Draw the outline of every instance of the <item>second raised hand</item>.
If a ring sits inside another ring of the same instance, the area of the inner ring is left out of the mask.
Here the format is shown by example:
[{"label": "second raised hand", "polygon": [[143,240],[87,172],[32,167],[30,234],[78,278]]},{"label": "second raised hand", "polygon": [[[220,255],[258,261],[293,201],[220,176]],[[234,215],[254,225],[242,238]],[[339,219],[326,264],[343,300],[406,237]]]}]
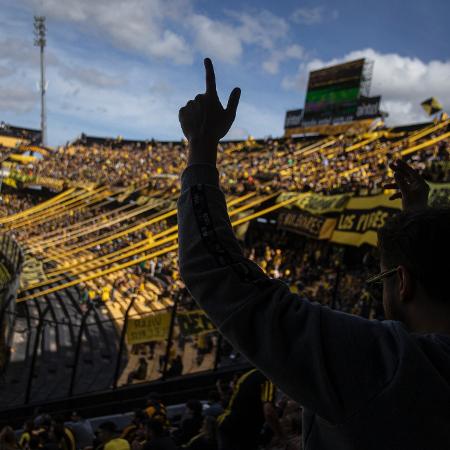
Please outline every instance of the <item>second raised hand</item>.
[{"label": "second raised hand", "polygon": [[216,164],[217,145],[220,139],[226,135],[234,122],[241,92],[239,88],[235,88],[230,94],[226,108],[223,107],[217,94],[215,76],[213,65],[210,59],[206,58],[204,61],[206,78],[206,93],[197,95],[194,100],[190,100],[179,112],[179,119],[184,134],[188,140],[190,148],[189,155],[189,164],[198,163],[203,163]]},{"label": "second raised hand", "polygon": [[395,183],[391,183],[384,185],[385,189],[394,189],[398,191],[389,198],[393,200],[398,198],[402,199],[403,210],[411,211],[412,210],[418,210],[426,208],[428,199],[429,187],[421,175],[405,162],[401,160],[396,161],[391,163],[389,167],[393,170]]}]

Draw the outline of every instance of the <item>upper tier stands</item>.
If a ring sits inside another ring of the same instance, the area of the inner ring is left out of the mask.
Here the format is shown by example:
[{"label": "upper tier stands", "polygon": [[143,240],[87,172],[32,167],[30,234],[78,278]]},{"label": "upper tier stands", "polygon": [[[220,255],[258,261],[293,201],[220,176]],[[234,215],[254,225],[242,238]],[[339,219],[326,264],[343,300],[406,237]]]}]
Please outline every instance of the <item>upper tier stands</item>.
[{"label": "upper tier stands", "polygon": [[[16,322],[15,353],[12,357],[13,369],[7,376],[12,386],[19,386],[20,375],[29,372],[30,356],[33,352],[38,321],[46,322],[39,345],[40,358],[31,395],[38,400],[67,394],[74,348],[82,315],[92,301],[101,305],[89,315],[87,331],[84,336],[74,393],[110,387],[113,379],[117,350],[126,312],[134,318],[171,310],[177,298],[180,311],[196,308],[179,277],[176,253],[177,246],[176,201],[179,194],[179,176],[186,162],[186,144],[182,143],[143,142],[82,137],[73,143],[24,166],[18,161],[14,170],[27,173],[31,181],[21,178],[17,189],[4,194],[0,210],[0,228],[13,234],[25,251],[24,273],[19,294],[20,312]],[[354,136],[312,137],[297,139],[251,140],[221,144],[219,158],[220,178],[227,197],[232,224],[249,221],[281,207],[274,204],[277,195],[285,191],[298,192],[315,191],[326,195],[348,191],[362,195],[379,193],[390,176],[388,163],[397,158],[405,158],[431,181],[450,181],[449,121],[445,120],[409,129],[381,129]],[[310,280],[307,291],[310,296],[320,298],[324,292],[330,292],[336,276],[331,267],[321,274],[308,272],[295,255],[314,254],[317,248],[292,252],[283,249],[280,257],[274,241],[267,251],[258,243],[253,246],[254,257],[267,271],[287,275],[294,286],[300,277]],[[212,356],[220,343],[214,333],[209,340],[192,337],[186,339],[175,329],[176,344],[168,354],[172,363],[178,354],[182,357],[182,374],[192,373],[213,367],[217,363]],[[166,347],[164,341],[152,347],[147,345],[127,346],[118,385],[130,382],[129,374],[136,369],[141,357],[147,358],[145,381],[160,378]],[[61,192],[46,199],[23,191],[20,187],[39,182],[37,176],[61,180]],[[14,388],[4,392],[6,402],[21,402],[25,394]],[[342,308],[351,312],[362,312],[348,300],[352,295],[351,291],[341,302]],[[351,283],[345,279],[341,281],[343,292]],[[223,352],[233,359],[236,355],[224,347]],[[47,375],[52,383],[44,382]]]}]

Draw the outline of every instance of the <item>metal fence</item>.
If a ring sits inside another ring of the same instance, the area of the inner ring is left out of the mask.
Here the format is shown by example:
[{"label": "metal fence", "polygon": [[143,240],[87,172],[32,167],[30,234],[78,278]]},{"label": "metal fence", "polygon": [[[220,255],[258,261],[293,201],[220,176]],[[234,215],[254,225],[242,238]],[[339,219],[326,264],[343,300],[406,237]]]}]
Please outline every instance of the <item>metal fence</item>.
[{"label": "metal fence", "polygon": [[200,332],[186,329],[186,316],[197,314],[176,302],[173,307],[159,312],[169,316],[169,324],[165,338],[134,344],[130,343],[126,332],[131,322],[142,317],[130,314],[134,299],[131,300],[122,321],[114,320],[108,317],[106,306],[90,304],[83,307],[82,313],[71,316],[71,320],[55,320],[57,305],[40,299],[29,302],[20,303],[15,311],[3,311],[0,321],[12,316],[14,325],[12,342],[7,367],[0,380],[1,409],[50,401],[108,390],[113,390],[140,383],[144,383],[216,370],[222,367],[245,361],[221,336],[217,331],[208,329]]}]

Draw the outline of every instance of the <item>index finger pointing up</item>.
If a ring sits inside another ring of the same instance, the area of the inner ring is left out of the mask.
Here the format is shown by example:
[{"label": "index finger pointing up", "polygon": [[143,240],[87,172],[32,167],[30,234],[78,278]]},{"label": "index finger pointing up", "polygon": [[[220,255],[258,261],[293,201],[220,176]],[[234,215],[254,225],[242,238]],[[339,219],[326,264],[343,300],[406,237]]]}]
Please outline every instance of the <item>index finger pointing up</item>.
[{"label": "index finger pointing up", "polygon": [[209,94],[217,94],[216,87],[214,68],[212,62],[210,58],[205,58],[204,62],[206,74],[206,93]]}]

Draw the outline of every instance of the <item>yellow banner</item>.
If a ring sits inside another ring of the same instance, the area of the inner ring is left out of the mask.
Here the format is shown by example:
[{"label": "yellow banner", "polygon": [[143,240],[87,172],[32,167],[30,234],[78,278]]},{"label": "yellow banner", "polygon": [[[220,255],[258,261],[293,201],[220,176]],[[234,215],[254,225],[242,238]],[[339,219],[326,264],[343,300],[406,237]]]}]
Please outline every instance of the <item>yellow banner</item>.
[{"label": "yellow banner", "polygon": [[33,163],[37,161],[37,158],[33,156],[20,154],[10,154],[8,158],[25,164],[28,164]]},{"label": "yellow banner", "polygon": [[289,210],[280,212],[278,216],[277,225],[279,228],[286,229],[295,233],[319,239],[329,239],[331,236],[337,220],[333,218],[326,218],[320,215],[314,215],[306,211],[301,211]]},{"label": "yellow banner", "polygon": [[8,177],[7,177],[3,179],[3,183],[7,185],[12,187],[17,188],[17,183],[15,179]]},{"label": "yellow banner", "polygon": [[0,136],[0,144],[4,147],[10,148],[14,148],[21,144],[29,142],[25,139],[21,138],[6,136],[1,135],[3,136]]},{"label": "yellow banner", "polygon": [[19,147],[19,151],[20,150],[24,152],[27,151],[40,153],[42,155],[47,157],[48,156],[51,154],[48,150],[42,147],[35,145],[24,145]]},{"label": "yellow banner", "polygon": [[63,189],[64,185],[64,181],[59,179],[52,178],[50,177],[36,176],[34,180],[30,182],[30,184],[34,184],[49,188],[55,190],[59,191]]},{"label": "yellow banner", "polygon": [[357,246],[368,244],[373,246],[377,246],[377,230],[383,226],[388,218],[397,212],[401,207],[401,200],[390,201],[388,195],[381,194],[373,197],[354,197],[349,201],[345,210],[339,215],[336,226],[331,238],[331,242],[342,244]]},{"label": "yellow banner", "polygon": [[127,332],[127,340],[128,344],[136,344],[167,339],[169,334],[170,320],[171,312],[162,312],[164,313],[159,313],[139,319],[130,319],[128,323]]},{"label": "yellow banner", "polygon": [[309,212],[313,214],[322,214],[336,212],[342,212],[351,198],[353,194],[343,194],[327,196],[308,192],[308,193],[299,194],[294,192],[288,192],[280,194],[275,202],[280,203],[293,197],[297,196],[300,198],[295,202],[291,204],[298,208]]},{"label": "yellow banner", "polygon": [[367,131],[371,126],[375,119],[371,119],[357,120],[340,124],[333,124],[315,125],[291,128],[285,128],[285,136],[287,137],[300,134],[315,133],[323,134],[334,135],[340,134],[348,132],[355,133],[361,133]]},{"label": "yellow banner", "polygon": [[20,276],[20,289],[26,289],[28,286],[42,282],[47,280],[42,261],[30,256],[26,256],[25,259]]}]

